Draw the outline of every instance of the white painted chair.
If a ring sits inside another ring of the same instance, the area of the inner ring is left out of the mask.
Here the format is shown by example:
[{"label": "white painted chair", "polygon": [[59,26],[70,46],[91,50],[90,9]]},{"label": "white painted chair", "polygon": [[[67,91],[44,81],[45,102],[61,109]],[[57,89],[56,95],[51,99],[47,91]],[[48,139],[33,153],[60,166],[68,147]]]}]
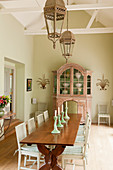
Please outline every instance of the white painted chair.
[{"label": "white painted chair", "polygon": [[85,120],[85,124],[83,125],[79,125],[79,127],[78,131],[77,136],[81,136],[85,135],[85,132],[90,120],[89,114],[87,112]]},{"label": "white painted chair", "polygon": [[[28,134],[30,134],[34,131],[36,130],[36,126],[34,117],[28,120]],[[44,123],[44,118],[42,116],[44,115],[42,114],[43,115],[38,117],[40,117],[38,123],[40,120],[40,125],[43,121]],[[40,162],[44,162],[44,158],[41,153],[40,158]],[[30,145],[33,146],[37,147],[37,145],[35,144]],[[31,158],[29,155],[29,162]],[[27,162],[27,157],[25,158],[26,160]]]},{"label": "white painted chair", "polygon": [[43,112],[45,122],[46,121],[50,118],[49,117],[48,110],[47,110]]},{"label": "white painted chair", "polygon": [[[87,134],[87,131],[88,127],[90,132],[91,122],[91,121],[88,117],[85,127],[85,129],[83,129],[83,134],[77,133],[77,138],[76,136],[75,144],[79,144],[82,143],[83,144],[84,143],[85,145],[85,142]],[[88,148],[89,146],[89,141],[87,142],[88,144]]]},{"label": "white painted chair", "polygon": [[[110,127],[110,114],[108,114],[108,105],[106,104],[98,104],[98,125],[101,123],[108,123]],[[108,119],[107,120],[109,121],[104,121],[105,122],[101,121],[101,118],[104,118],[104,120]]]},{"label": "white painted chair", "polygon": [[85,123],[83,124],[84,125],[80,124],[79,129],[84,129],[87,123],[88,117],[90,120],[90,116],[88,112],[87,112],[85,120]]},{"label": "white painted chair", "polygon": [[[39,166],[40,154],[38,150],[37,146],[29,146],[26,144],[22,145],[21,143],[20,145],[20,141],[24,139],[26,136],[27,138],[26,125],[25,123],[21,123],[21,124],[15,127],[16,131],[17,142],[18,146],[18,170],[22,169],[31,170],[29,169],[34,170],[36,170],[36,169],[34,169],[32,168],[35,163],[37,162],[37,170],[40,169],[39,168]],[[35,157],[38,159],[36,160],[27,160],[28,161],[32,161],[33,163],[28,169],[26,166],[26,158],[28,156]],[[21,156],[24,155],[24,165],[25,166],[21,167]]]},{"label": "white painted chair", "polygon": [[[63,169],[66,168],[66,162],[64,161],[69,160],[74,160],[76,159],[83,160],[83,165],[79,165],[77,164],[79,166],[83,166],[84,170],[86,170],[87,154],[88,147],[87,142],[88,142],[89,134],[90,126],[88,126],[86,132],[85,138],[85,142],[84,142],[80,144],[76,144],[73,146],[67,146],[63,153],[62,154],[62,167]],[[75,162],[72,163],[68,163],[68,164],[72,164],[74,168],[76,164]]]},{"label": "white painted chair", "polygon": [[36,126],[34,118],[35,117],[31,118],[28,120],[28,134],[30,134],[34,131],[36,130]]},{"label": "white painted chair", "polygon": [[44,121],[44,115],[43,114],[39,114],[37,117],[38,128]]}]

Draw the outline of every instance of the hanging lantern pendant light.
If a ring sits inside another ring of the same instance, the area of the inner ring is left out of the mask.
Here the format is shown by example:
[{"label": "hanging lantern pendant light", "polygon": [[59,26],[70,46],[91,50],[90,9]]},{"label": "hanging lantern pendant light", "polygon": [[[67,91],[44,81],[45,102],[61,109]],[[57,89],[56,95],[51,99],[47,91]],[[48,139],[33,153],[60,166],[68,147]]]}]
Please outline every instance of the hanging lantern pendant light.
[{"label": "hanging lantern pendant light", "polygon": [[66,64],[70,56],[72,56],[72,53],[75,42],[74,34],[70,31],[66,30],[68,31],[63,32],[60,39],[60,42],[62,54],[66,60]]},{"label": "hanging lantern pendant light", "polygon": [[52,41],[53,43],[53,47],[55,50],[55,44],[56,42],[61,36],[62,29],[63,25],[66,12],[65,4],[64,4],[63,0],[47,0],[45,4],[44,10],[44,14],[46,25],[48,35],[48,39]]},{"label": "hanging lantern pendant light", "polygon": [[[74,34],[70,31],[68,29],[68,10],[67,12],[67,31],[63,32],[60,39],[60,43],[62,54],[66,60],[66,64],[67,63],[70,56],[72,56],[73,48],[75,43],[75,39]],[[68,4],[68,0],[67,1],[67,6]]]}]

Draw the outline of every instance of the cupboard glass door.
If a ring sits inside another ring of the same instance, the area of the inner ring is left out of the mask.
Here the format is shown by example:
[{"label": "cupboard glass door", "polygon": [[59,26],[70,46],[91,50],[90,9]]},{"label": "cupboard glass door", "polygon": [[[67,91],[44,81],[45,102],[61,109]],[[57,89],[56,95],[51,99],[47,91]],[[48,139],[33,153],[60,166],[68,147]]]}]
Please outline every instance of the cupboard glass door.
[{"label": "cupboard glass door", "polygon": [[70,94],[70,69],[66,69],[68,70],[64,71],[60,77],[60,94]]}]

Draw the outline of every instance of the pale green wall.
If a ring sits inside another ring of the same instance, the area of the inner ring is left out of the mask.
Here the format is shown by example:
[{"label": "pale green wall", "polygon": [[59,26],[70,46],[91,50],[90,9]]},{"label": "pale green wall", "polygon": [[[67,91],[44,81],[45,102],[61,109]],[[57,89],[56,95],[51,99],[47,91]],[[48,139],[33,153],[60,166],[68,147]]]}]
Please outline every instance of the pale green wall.
[{"label": "pale green wall", "polygon": [[[97,106],[98,102],[106,101],[111,102],[111,100],[113,96],[113,89],[112,85],[113,77],[113,55],[113,46],[112,48],[113,40],[113,35],[111,34],[95,34],[93,35],[75,35],[76,40],[75,47],[73,53],[73,57],[68,61],[71,63],[75,63],[79,64],[85,68],[93,71],[92,82],[93,95],[92,102],[92,116],[93,122],[97,121]],[[52,112],[52,80],[53,82],[52,75],[52,70],[56,70],[65,63],[65,59],[61,56],[61,52],[59,42],[58,42],[55,51],[52,46],[52,42],[47,39],[47,36],[35,36],[35,63],[34,61],[35,74],[34,91],[38,101],[44,101],[49,103],[49,107],[50,115]],[[102,78],[102,77],[103,72],[105,74],[105,78],[107,78],[110,82],[110,87],[105,91],[100,91],[96,85],[97,81],[98,78]],[[42,76],[45,72],[46,76],[46,77],[50,79],[50,85],[47,85],[47,89],[44,90],[39,88],[36,83],[37,78]],[[111,117],[113,111],[112,107],[110,107],[110,111]]]},{"label": "pale green wall", "polygon": [[[92,103],[92,118],[93,122],[97,122],[97,106],[98,102],[103,102],[105,101],[110,102],[110,110],[111,118],[112,116],[113,109],[111,106],[111,100],[113,96],[113,90],[112,86],[113,80],[113,70],[112,68],[113,64],[112,53],[113,55],[113,50],[112,46],[113,42],[113,34],[94,34],[92,35],[75,35],[76,40],[75,47],[73,53],[73,57],[68,61],[71,63],[75,63],[79,64],[85,68],[93,71],[92,82],[92,90],[93,88],[92,96],[93,94]],[[49,110],[51,115],[52,113],[52,86],[53,82],[52,73],[53,70],[56,70],[65,63],[65,59],[61,56],[61,51],[60,47],[59,42],[57,42],[55,51],[52,46],[52,42],[47,39],[47,36],[35,36],[34,43],[34,52],[35,58],[34,65],[35,63],[34,71],[35,75],[34,82],[34,92],[35,96],[37,96],[38,101],[45,102],[49,103]],[[86,27],[89,21],[90,17],[86,12],[82,11],[78,11],[74,12],[74,11],[69,13],[69,28],[81,28]],[[98,87],[96,86],[97,80],[98,78],[102,78],[102,76],[103,72],[105,76],[110,82],[110,86],[107,91],[100,91]],[[49,78],[51,82],[50,85],[47,85],[47,89],[43,90],[39,88],[36,83],[37,78],[43,76],[41,75],[45,73],[47,78]],[[95,22],[94,21],[93,26],[98,27],[102,26],[99,22]],[[66,19],[65,21],[65,26],[66,24]],[[113,118],[112,118],[112,122],[113,122]]]},{"label": "pale green wall", "polygon": [[[36,110],[37,105],[33,106],[31,103],[31,98],[36,97],[39,102],[47,102],[49,105],[49,110],[52,115],[52,80],[53,82],[52,74],[52,70],[56,70],[65,63],[65,61],[61,54],[59,43],[57,42],[55,51],[52,47],[52,42],[47,39],[47,36],[34,36],[34,40],[32,36],[24,36],[24,32],[23,28],[12,16],[8,15],[1,15],[0,18],[0,95],[2,95],[4,91],[4,57],[5,57],[25,65],[25,74],[23,78],[25,82],[24,94],[23,95],[25,100],[23,105],[24,115],[24,120],[28,119],[30,113]],[[112,68],[113,64],[112,53],[113,55],[113,50],[112,46],[113,42],[113,34],[95,34],[93,35],[75,35],[76,40],[75,49],[74,47],[73,57],[68,61],[73,63],[77,63],[88,69],[93,71],[93,88],[92,111],[92,115],[93,121],[97,121],[97,103],[101,101],[109,101],[110,103],[113,96],[113,90],[112,86],[113,80],[113,70]],[[107,91],[101,91],[96,87],[97,79],[101,77],[104,72],[106,78],[110,81],[110,86]],[[37,85],[36,80],[44,74],[46,74],[46,78],[50,78],[50,83],[45,90],[42,89]],[[87,25],[88,21],[84,20],[83,15],[85,15],[88,20],[90,18],[85,14],[81,14],[79,18],[72,17],[71,22],[74,23],[79,23],[83,26],[82,24]],[[33,92],[26,92],[26,78],[33,78]],[[110,113],[112,117],[113,108],[110,106]],[[101,25],[98,23],[96,23],[96,26]],[[20,80],[21,82],[21,77]],[[113,118],[112,121],[113,123]]]},{"label": "pale green wall", "polygon": [[[24,92],[23,96],[25,100],[24,101],[22,105],[20,102],[20,106],[18,103],[18,107],[20,107],[20,111],[22,107],[23,109],[23,114],[21,111],[20,115],[21,113],[20,117],[25,120],[26,120],[29,118],[29,114],[33,111],[33,107],[31,103],[31,99],[33,95],[33,91],[31,92],[26,92],[26,79],[28,78],[32,78],[33,76],[33,37],[31,36],[24,36],[24,30],[22,26],[17,22],[15,18],[14,18],[10,15],[0,15],[0,95],[3,95],[4,91],[4,57],[5,57],[9,59],[14,60],[14,62],[19,62],[26,65],[24,70],[25,74],[26,75],[22,75],[22,77],[24,76]],[[20,78],[20,83],[21,81],[21,76]],[[22,96],[17,96],[20,97]],[[19,92],[18,94],[20,94]]]}]

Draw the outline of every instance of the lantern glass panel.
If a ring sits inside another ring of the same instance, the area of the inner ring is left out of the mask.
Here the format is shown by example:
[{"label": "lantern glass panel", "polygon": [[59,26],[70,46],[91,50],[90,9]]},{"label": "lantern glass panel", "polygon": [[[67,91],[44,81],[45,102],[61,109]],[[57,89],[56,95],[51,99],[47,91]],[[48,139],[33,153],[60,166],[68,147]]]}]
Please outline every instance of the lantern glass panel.
[{"label": "lantern glass panel", "polygon": [[49,32],[50,34],[54,32],[54,21],[49,19],[47,19],[48,30],[48,34]]},{"label": "lantern glass panel", "polygon": [[72,55],[74,46],[74,42],[73,44],[72,42],[70,50],[70,54]]},{"label": "lantern glass panel", "polygon": [[63,42],[61,43],[60,43],[62,55],[65,56],[72,56],[73,49],[74,47],[74,43],[68,42]]},{"label": "lantern glass panel", "polygon": [[[62,14],[59,15],[57,12],[56,17],[56,21],[55,18],[55,13],[51,13],[50,15],[46,15],[47,26],[48,30],[48,34],[51,34],[49,36],[52,38],[59,38],[62,30],[64,16],[63,14],[62,16],[60,15]],[[59,17],[59,16],[61,16],[62,17]]]},{"label": "lantern glass panel", "polygon": [[70,56],[70,50],[71,44],[69,43],[65,43],[65,46],[66,56]]}]

